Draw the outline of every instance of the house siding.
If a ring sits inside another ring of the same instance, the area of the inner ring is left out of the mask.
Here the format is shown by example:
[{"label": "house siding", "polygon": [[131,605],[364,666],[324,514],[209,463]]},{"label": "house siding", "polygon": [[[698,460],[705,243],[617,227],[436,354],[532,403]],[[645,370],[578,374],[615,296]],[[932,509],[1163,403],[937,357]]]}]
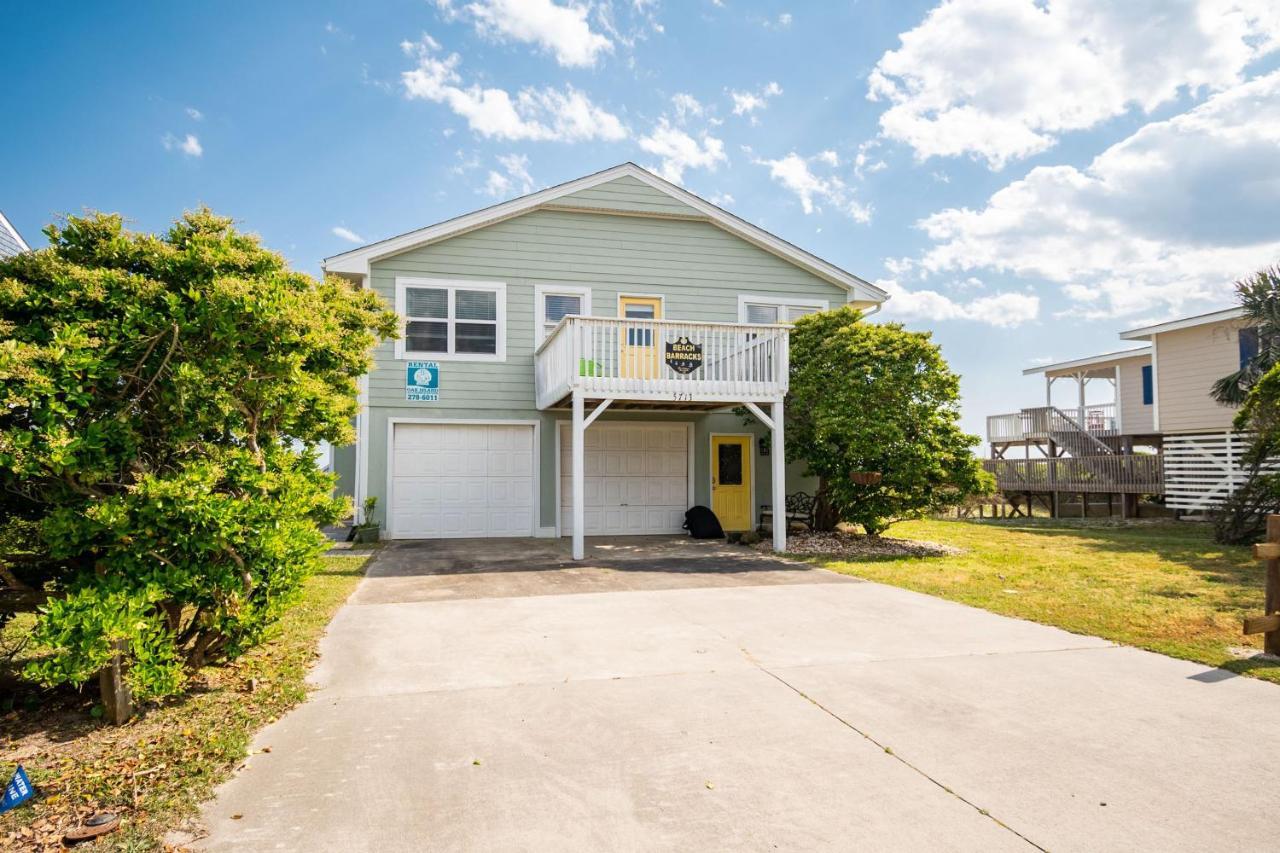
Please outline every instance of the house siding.
[{"label": "house siding", "polygon": [[1212,399],[1210,391],[1214,382],[1239,368],[1238,330],[1247,324],[1237,319],[1160,333],[1156,337],[1159,426],[1162,433],[1177,433],[1230,430],[1236,409],[1221,405]]},{"label": "house siding", "polygon": [[562,207],[576,207],[659,215],[698,216],[699,212],[666,194],[631,176],[624,176],[607,183],[561,197],[553,203]]},{"label": "house siding", "polygon": [[[438,402],[405,401],[405,360],[396,359],[394,342],[383,342],[375,352],[375,369],[369,376],[368,494],[379,498],[378,518],[385,519],[389,419],[464,419],[488,421],[536,421],[539,425],[539,527],[545,530],[556,526],[556,425],[567,413],[537,411],[534,400],[534,290],[537,285],[568,284],[591,288],[594,316],[617,317],[617,296],[626,293],[662,294],[665,318],[736,323],[739,294],[827,301],[833,308],[848,301],[847,291],[707,222],[562,210],[538,210],[373,263],[370,286],[394,309],[396,277],[438,278],[504,282],[506,286],[506,360],[502,362],[440,361]],[[765,432],[761,427],[747,428],[732,414],[642,413],[604,414],[601,420],[692,421],[695,433],[694,458],[695,500],[709,505],[709,437],[711,432]],[[656,204],[649,194],[675,202],[634,179],[623,178],[567,198],[580,207],[579,194],[603,204],[602,197],[611,193],[610,204]],[[769,502],[770,465],[756,459],[757,504]],[[801,478],[799,465],[790,467],[787,490],[812,489],[812,483]]]},{"label": "house siding", "polygon": [[1143,402],[1143,390],[1142,367],[1151,363],[1150,356],[1128,359],[1118,362],[1119,376],[1118,402],[1122,432],[1130,436],[1154,433],[1154,403],[1146,406]]}]

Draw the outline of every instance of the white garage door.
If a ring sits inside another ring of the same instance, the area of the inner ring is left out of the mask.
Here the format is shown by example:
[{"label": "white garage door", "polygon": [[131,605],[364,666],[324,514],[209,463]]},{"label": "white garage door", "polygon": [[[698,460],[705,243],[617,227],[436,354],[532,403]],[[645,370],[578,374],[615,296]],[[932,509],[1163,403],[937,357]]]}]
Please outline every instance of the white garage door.
[{"label": "white garage door", "polygon": [[530,425],[479,425],[395,424],[393,437],[390,536],[402,539],[480,537],[516,537],[533,535],[536,502],[534,492],[534,428]]},{"label": "white garage door", "polygon": [[[597,422],[587,429],[584,444],[585,466],[585,534],[590,535],[680,533],[688,505],[689,435],[687,424],[637,424]],[[560,491],[562,536],[572,534],[571,430],[565,423],[561,430]]]}]

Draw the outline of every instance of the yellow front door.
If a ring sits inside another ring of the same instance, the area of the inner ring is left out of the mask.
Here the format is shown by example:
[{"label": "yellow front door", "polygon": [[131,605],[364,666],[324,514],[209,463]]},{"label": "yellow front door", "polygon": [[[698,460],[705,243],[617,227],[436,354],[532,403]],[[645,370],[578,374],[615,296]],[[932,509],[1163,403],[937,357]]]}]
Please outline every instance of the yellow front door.
[{"label": "yellow front door", "polygon": [[[658,351],[655,345],[656,329],[649,323],[625,325],[620,342],[620,373],[623,378],[655,378],[658,374]],[[655,297],[644,297],[622,296],[619,300],[619,312],[622,318],[640,320],[657,320],[662,318],[662,299]]]},{"label": "yellow front door", "polygon": [[751,529],[753,517],[751,498],[751,482],[752,440],[750,436],[727,435],[712,435],[712,509],[725,530],[742,531]]}]

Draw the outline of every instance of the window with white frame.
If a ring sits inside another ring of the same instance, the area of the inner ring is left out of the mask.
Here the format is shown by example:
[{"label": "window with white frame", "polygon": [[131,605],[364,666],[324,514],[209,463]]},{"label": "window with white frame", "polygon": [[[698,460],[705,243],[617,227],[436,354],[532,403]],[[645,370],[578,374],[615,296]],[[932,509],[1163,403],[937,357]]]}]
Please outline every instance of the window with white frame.
[{"label": "window with white frame", "polygon": [[818,300],[788,300],[758,297],[740,296],[739,301],[739,322],[755,324],[789,324],[803,316],[827,310],[828,302]]},{"label": "window with white frame", "polygon": [[539,343],[551,333],[565,316],[589,316],[591,311],[591,291],[587,288],[563,286],[540,286],[535,287],[535,345]]},{"label": "window with white frame", "polygon": [[403,336],[397,343],[397,357],[428,357],[447,360],[502,360],[505,356],[505,287],[503,283],[414,279],[397,279],[397,311],[405,323]]}]

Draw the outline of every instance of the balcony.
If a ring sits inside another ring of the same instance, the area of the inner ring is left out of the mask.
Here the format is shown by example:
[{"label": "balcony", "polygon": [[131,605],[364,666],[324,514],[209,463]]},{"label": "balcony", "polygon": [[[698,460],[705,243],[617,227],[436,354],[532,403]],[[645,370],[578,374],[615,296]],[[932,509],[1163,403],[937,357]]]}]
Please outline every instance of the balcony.
[{"label": "balcony", "polygon": [[987,416],[987,437],[990,442],[997,443],[1046,440],[1064,433],[1083,432],[1100,440],[1118,435],[1115,402],[1074,407],[1062,407],[1046,406],[1027,408],[1015,413]]},{"label": "balcony", "polygon": [[780,401],[788,391],[788,326],[565,316],[535,352],[536,405],[540,409],[568,407],[576,391],[584,398],[614,401],[637,408],[709,409],[742,404]]},{"label": "balcony", "polygon": [[984,459],[984,468],[995,476],[999,490],[1009,492],[1074,492],[1132,494],[1164,494],[1164,459],[1158,454],[1113,454],[1096,456],[1023,459]]}]

